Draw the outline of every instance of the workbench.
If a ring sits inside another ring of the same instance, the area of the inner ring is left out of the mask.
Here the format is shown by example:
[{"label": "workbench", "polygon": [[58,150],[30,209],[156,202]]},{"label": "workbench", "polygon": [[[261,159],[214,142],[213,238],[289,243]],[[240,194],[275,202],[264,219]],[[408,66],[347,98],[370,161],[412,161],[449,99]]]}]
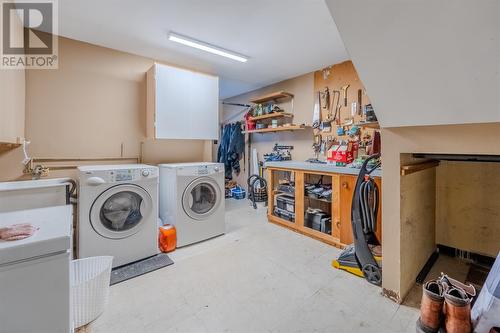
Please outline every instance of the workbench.
[{"label": "workbench", "polygon": [[[268,221],[334,246],[342,248],[352,243],[351,211],[352,197],[358,175],[360,169],[344,167],[338,167],[334,165],[295,161],[283,161],[281,162],[266,162],[264,166],[267,170],[268,192]],[[321,209],[331,215],[331,230],[320,231],[305,224],[305,213],[309,207]],[[274,214],[277,203],[277,199],[279,195],[293,196],[295,200],[294,209],[295,217],[294,221],[290,221]],[[313,184],[321,181],[324,184],[331,185],[332,191],[331,199],[309,197],[305,192],[305,184]],[[283,193],[279,188],[279,184],[287,181],[294,181],[294,193]],[[377,227],[376,234],[378,239],[382,241],[381,200],[378,206]],[[382,199],[382,188],[381,184],[382,170],[378,169],[371,173],[379,189],[381,199]]]}]

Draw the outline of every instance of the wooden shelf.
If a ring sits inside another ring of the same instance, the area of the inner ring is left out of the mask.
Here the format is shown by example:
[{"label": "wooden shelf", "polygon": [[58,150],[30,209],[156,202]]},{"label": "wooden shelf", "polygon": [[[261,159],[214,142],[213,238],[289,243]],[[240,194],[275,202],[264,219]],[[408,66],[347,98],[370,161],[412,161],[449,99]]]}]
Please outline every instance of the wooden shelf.
[{"label": "wooden shelf", "polygon": [[270,128],[258,129],[246,131],[242,131],[242,133],[250,133],[248,134],[255,133],[263,133],[274,132],[287,131],[302,130],[306,128],[306,126],[302,125],[293,125],[289,126],[282,126],[275,128]]},{"label": "wooden shelf", "polygon": [[316,198],[308,196],[303,197],[306,199],[314,200],[315,201],[319,201],[332,204],[332,200],[330,200],[322,198]]},{"label": "wooden shelf", "polygon": [[293,114],[284,112],[276,112],[272,113],[260,116],[250,117],[249,120],[252,121],[256,121],[268,119],[277,118],[281,118],[283,117],[288,118],[292,118],[293,116]]},{"label": "wooden shelf", "polygon": [[0,142],[0,153],[8,151],[18,147],[22,145],[18,143],[14,143]]},{"label": "wooden shelf", "polygon": [[376,128],[376,129],[380,128],[380,126],[378,122],[362,122],[353,124],[353,125],[360,127]]},{"label": "wooden shelf", "polygon": [[249,101],[256,104],[260,104],[272,101],[275,101],[279,99],[286,98],[293,98],[294,96],[293,94],[283,91],[280,91],[265,95],[258,98]]}]

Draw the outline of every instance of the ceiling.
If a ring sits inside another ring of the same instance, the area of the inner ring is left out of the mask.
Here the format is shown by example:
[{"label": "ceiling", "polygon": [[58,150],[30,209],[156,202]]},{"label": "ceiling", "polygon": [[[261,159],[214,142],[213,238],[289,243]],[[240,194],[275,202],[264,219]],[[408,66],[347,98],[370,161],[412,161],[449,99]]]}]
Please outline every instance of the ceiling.
[{"label": "ceiling", "polygon": [[[59,0],[59,35],[82,41],[160,60],[220,76],[220,95],[222,99],[247,92],[289,78],[310,72],[347,59],[348,55],[326,5],[323,0],[163,0]],[[241,63],[197,50],[169,41],[167,35],[170,30],[250,57],[249,62]]]}]

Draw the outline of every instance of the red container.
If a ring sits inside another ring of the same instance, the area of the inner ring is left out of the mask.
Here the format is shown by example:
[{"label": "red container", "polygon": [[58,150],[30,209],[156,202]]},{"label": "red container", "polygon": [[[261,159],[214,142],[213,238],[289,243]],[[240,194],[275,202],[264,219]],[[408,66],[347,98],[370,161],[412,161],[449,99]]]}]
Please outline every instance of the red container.
[{"label": "red container", "polygon": [[350,146],[336,146],[332,147],[332,149],[328,151],[328,155],[327,158],[330,162],[331,161],[348,164],[352,162],[354,159],[354,153],[352,145],[348,145]]},{"label": "red container", "polygon": [[245,118],[246,128],[248,130],[254,130],[256,127],[256,122],[251,120],[252,115],[251,112],[247,112],[244,117]]},{"label": "red container", "polygon": [[165,252],[170,252],[176,249],[176,230],[174,226],[168,224],[163,226],[159,227],[158,240],[158,244],[160,251]]}]

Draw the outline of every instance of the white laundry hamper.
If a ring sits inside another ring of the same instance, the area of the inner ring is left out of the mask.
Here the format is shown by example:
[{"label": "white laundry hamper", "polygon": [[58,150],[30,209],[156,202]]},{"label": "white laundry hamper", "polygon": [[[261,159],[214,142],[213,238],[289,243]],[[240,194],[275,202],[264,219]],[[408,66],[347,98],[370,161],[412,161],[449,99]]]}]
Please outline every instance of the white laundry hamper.
[{"label": "white laundry hamper", "polygon": [[76,328],[88,324],[102,314],[108,302],[109,294],[110,279],[113,257],[111,256],[98,256],[74,260],[71,262],[71,297],[73,321],[73,327]]}]

